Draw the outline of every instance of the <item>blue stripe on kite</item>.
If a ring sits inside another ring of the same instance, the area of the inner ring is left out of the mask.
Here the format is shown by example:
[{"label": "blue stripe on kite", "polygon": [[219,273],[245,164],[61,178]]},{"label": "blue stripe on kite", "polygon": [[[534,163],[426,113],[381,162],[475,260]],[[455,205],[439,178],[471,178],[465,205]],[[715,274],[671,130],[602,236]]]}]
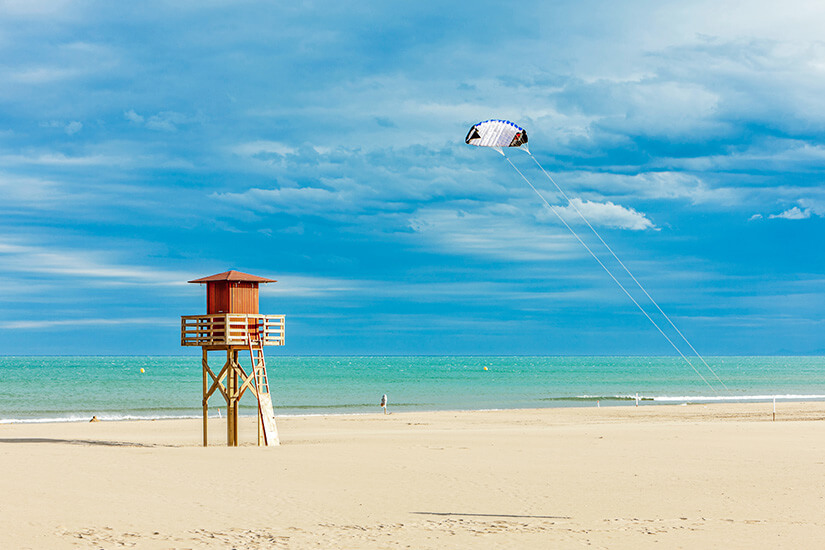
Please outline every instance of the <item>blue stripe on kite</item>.
[{"label": "blue stripe on kite", "polygon": [[525,131],[523,128],[510,121],[502,119],[489,119],[476,124],[475,126],[478,127],[484,124],[491,122],[497,122],[504,123],[516,128],[521,131]]}]

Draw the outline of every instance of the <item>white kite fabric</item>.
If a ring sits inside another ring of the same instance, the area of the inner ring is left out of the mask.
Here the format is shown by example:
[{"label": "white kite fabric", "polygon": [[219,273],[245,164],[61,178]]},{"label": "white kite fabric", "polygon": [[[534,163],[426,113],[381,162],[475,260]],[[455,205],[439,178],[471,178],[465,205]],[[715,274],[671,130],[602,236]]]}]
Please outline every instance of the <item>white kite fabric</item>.
[{"label": "white kite fabric", "polygon": [[472,145],[490,147],[522,147],[526,148],[528,138],[525,130],[514,123],[504,120],[488,120],[474,125],[470,130],[465,140],[466,144]]},{"label": "white kite fabric", "polygon": [[537,189],[503,152],[504,147],[515,147],[525,150],[562,195],[618,263],[692,351],[725,389],[728,389],[715,372],[665,313],[658,304],[603,239],[581,212],[527,148],[527,135],[524,129],[509,121],[503,120],[488,120],[472,126],[465,140],[467,144],[494,148],[504,155],[507,161],[541,199],[546,207],[550,209],[637,307],[700,378],[716,393],[716,389],[696,368],[688,358],[601,260],[573,229],[564,218],[545,198]]}]

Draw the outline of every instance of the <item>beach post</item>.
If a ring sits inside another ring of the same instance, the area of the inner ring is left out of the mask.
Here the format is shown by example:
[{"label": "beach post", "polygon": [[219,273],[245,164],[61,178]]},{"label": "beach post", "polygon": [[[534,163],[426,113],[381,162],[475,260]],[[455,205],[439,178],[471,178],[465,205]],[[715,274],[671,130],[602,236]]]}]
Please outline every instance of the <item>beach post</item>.
[{"label": "beach post", "polygon": [[[265,315],[259,313],[259,283],[272,283],[277,281],[232,270],[226,272],[190,281],[206,285],[207,315],[181,316],[181,346],[200,346],[202,350],[202,382],[203,446],[208,446],[208,400],[216,392],[221,394],[226,402],[227,446],[238,446],[238,422],[240,399],[249,390],[257,399],[257,445],[262,446],[278,446],[279,442],[264,354],[264,346],[283,346],[285,342],[285,317],[281,315]],[[226,359],[218,374],[209,362],[209,351],[225,351]],[[248,351],[251,365],[248,373],[240,363],[239,356],[242,351]]]}]

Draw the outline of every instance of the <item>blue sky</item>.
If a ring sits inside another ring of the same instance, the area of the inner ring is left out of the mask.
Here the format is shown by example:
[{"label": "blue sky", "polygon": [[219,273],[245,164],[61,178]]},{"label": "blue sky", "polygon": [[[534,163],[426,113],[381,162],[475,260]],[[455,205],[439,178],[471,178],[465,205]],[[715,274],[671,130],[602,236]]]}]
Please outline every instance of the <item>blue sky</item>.
[{"label": "blue sky", "polygon": [[[508,118],[528,129],[531,150],[702,354],[823,353],[825,337],[825,170],[825,9],[818,2],[620,2],[413,2],[182,2],[170,3],[0,1],[0,354],[191,353],[179,347],[179,316],[205,311],[204,290],[184,281],[234,268],[280,281],[262,290],[261,311],[287,315],[287,346],[280,354],[671,354],[670,346],[498,154],[463,144],[469,125],[490,118]],[[515,150],[510,157],[598,252],[608,258],[526,154]]]}]

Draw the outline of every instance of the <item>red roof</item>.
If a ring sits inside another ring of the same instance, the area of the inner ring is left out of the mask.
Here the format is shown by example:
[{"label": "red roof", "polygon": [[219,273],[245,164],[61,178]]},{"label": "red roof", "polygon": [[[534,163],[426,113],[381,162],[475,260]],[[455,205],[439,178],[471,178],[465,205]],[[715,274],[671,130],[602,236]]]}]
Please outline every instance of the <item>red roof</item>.
[{"label": "red roof", "polygon": [[192,283],[203,283],[221,281],[236,281],[251,282],[266,283],[277,282],[274,280],[265,278],[233,270],[232,270],[202,278],[190,281],[187,282]]}]

